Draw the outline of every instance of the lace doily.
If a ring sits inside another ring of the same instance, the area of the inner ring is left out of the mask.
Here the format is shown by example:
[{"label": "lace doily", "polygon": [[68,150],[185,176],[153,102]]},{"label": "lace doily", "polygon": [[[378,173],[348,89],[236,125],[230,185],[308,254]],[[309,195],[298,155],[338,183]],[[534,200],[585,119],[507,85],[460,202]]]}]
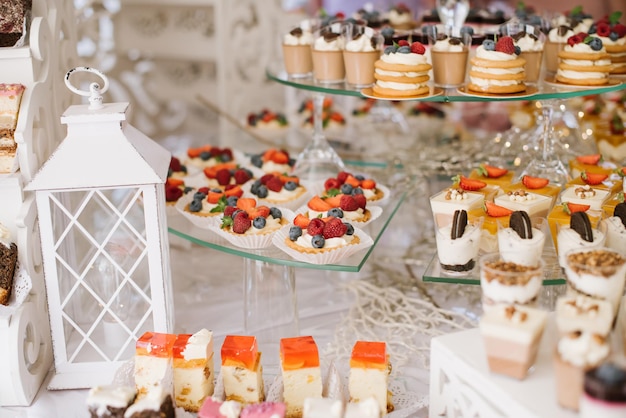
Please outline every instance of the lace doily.
[{"label": "lace doily", "polygon": [[7,306],[0,305],[0,316],[10,316],[23,304],[32,288],[32,281],[25,268],[21,267],[20,263],[18,262],[14,276],[13,289]]}]

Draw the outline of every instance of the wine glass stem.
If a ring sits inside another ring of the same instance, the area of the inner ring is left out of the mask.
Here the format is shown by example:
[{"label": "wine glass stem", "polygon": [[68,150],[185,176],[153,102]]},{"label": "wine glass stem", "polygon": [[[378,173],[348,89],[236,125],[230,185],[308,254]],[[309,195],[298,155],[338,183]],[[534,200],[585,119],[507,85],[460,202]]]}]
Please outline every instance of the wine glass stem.
[{"label": "wine glass stem", "polygon": [[319,142],[323,135],[323,111],[324,97],[325,97],[323,93],[317,92],[313,94],[313,142]]},{"label": "wine glass stem", "polygon": [[543,141],[542,148],[542,153],[544,161],[548,160],[553,154],[554,150],[554,145],[551,138],[551,134],[553,127],[553,102],[546,100],[541,101],[542,107],[542,113],[544,120],[542,140]]}]

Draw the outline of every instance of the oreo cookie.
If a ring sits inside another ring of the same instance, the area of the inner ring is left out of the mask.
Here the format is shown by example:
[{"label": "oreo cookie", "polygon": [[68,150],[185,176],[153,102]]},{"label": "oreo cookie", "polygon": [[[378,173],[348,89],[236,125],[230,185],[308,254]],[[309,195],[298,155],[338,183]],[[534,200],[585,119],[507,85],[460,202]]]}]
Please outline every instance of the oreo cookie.
[{"label": "oreo cookie", "polygon": [[529,216],[527,212],[523,211],[514,211],[511,215],[509,224],[510,228],[514,230],[522,239],[532,239],[533,236],[532,231],[532,224]]},{"label": "oreo cookie", "polygon": [[626,227],[626,202],[622,202],[615,206],[613,216],[618,217],[621,219],[623,225]]},{"label": "oreo cookie", "polygon": [[571,214],[570,224],[570,228],[578,233],[582,239],[588,242],[593,242],[593,234],[591,224],[588,215],[584,212],[575,212]]},{"label": "oreo cookie", "polygon": [[453,216],[453,220],[451,232],[451,239],[454,240],[463,236],[466,227],[468,222],[467,212],[464,210],[456,210]]}]

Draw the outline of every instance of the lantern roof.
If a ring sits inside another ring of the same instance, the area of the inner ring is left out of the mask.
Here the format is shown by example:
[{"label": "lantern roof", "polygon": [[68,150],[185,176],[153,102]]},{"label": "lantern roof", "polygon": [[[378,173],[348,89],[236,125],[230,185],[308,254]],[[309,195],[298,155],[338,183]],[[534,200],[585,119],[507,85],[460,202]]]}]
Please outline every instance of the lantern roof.
[{"label": "lantern roof", "polygon": [[121,187],[162,183],[166,181],[171,156],[170,152],[129,124],[126,120],[129,103],[109,103],[96,110],[86,105],[72,105],[61,115],[61,122],[68,125],[67,135],[41,168],[25,189],[31,190],[82,189],[112,187]]}]

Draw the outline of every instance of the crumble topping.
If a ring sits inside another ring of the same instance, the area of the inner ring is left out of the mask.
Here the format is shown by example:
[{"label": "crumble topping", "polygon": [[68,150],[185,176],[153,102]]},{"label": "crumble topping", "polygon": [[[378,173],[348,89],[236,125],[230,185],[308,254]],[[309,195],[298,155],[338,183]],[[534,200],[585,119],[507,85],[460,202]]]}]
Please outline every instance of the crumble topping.
[{"label": "crumble topping", "polygon": [[587,199],[595,197],[596,193],[596,191],[588,185],[583,185],[585,186],[576,187],[574,191],[577,197],[583,199]]},{"label": "crumble topping", "polygon": [[469,197],[468,193],[462,189],[458,188],[450,188],[449,190],[448,188],[445,196],[445,200],[454,200],[458,201],[468,199]]},{"label": "crumble topping", "polygon": [[614,252],[601,249],[574,253],[567,256],[568,266],[576,273],[585,273],[608,278],[613,275],[614,275],[618,268],[622,266],[626,261],[619,253]]},{"label": "crumble topping", "polygon": [[535,195],[529,193],[522,189],[518,189],[520,190],[511,191],[506,194],[509,196],[510,201],[518,202],[522,202],[534,200],[536,199]]},{"label": "crumble topping", "polygon": [[498,261],[490,262],[485,264],[486,269],[483,269],[482,275],[488,283],[495,280],[506,286],[515,285],[525,285],[538,275],[537,266],[526,266],[510,262],[499,260]]}]

